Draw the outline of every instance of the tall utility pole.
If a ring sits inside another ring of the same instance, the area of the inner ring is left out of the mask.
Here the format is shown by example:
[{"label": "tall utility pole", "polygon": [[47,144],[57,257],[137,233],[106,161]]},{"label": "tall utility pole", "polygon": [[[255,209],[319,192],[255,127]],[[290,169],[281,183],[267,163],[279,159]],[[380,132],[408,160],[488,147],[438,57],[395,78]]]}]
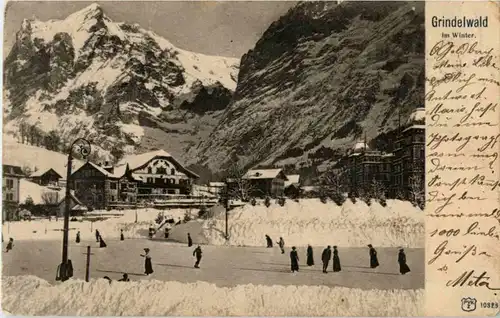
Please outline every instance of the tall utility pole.
[{"label": "tall utility pole", "polygon": [[70,179],[72,172],[73,151],[76,145],[80,154],[84,157],[86,157],[90,154],[91,148],[90,142],[83,138],[79,138],[71,144],[69,149],[67,167],[66,186],[65,209],[64,218],[63,241],[62,258],[62,262],[58,268],[57,276],[59,280],[64,281],[68,280],[72,276],[73,272],[71,262],[68,258],[68,249],[69,227],[70,207],[71,201],[70,194],[70,188],[71,184]]}]

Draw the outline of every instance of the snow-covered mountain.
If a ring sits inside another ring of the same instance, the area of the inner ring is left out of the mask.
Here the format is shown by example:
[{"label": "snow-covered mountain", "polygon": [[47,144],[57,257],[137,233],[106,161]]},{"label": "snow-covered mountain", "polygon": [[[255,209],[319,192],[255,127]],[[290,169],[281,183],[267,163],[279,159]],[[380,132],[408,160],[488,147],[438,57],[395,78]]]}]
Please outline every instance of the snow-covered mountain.
[{"label": "snow-covered mountain", "polygon": [[223,168],[228,161],[238,159],[247,164],[293,164],[297,167],[326,164],[362,138],[370,139],[397,126],[399,119],[404,123],[414,109],[424,105],[424,81],[425,77],[424,56],[425,37],[424,20],[424,3],[344,1],[339,4],[335,2],[302,2],[270,26],[252,50],[242,57],[237,87],[232,101],[212,134],[195,149],[190,149],[200,161],[215,170]]},{"label": "snow-covered mountain", "polygon": [[167,40],[137,25],[113,22],[96,3],[61,20],[40,21],[36,20],[24,20],[16,36],[16,41],[4,64],[4,132],[23,139],[27,134],[36,134],[31,143],[39,144],[51,131],[62,139],[62,144],[67,143],[78,137],[85,137],[93,141],[100,155],[111,154],[120,158],[122,149],[128,153],[155,148],[164,148],[181,158],[188,148],[199,143],[201,139],[206,138],[229,103],[236,85],[239,59],[211,56],[190,52],[177,48]]}]

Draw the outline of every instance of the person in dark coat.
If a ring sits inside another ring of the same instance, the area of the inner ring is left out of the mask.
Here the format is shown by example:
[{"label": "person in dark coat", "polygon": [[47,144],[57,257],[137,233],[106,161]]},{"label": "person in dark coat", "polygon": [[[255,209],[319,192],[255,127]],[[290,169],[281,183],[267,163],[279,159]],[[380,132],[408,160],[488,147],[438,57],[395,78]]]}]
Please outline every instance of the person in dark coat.
[{"label": "person in dark coat", "polygon": [[406,256],[402,247],[399,251],[398,260],[398,261],[400,268],[400,272],[403,276],[404,275],[409,272],[410,272],[410,269],[406,262]]},{"label": "person in dark coat", "polygon": [[190,233],[187,234],[188,238],[188,247],[191,247],[193,244],[192,239],[190,235]]},{"label": "person in dark coat", "polygon": [[295,245],[294,247],[293,245],[292,250],[290,253],[291,265],[291,269],[292,273],[296,271],[298,272],[299,270],[299,259],[297,251]]},{"label": "person in dark coat", "polygon": [[8,252],[13,249],[13,240],[14,242],[13,238],[10,238],[8,243],[6,247],[6,252]]},{"label": "person in dark coat", "polygon": [[314,265],[313,250],[311,246],[309,245],[308,244],[307,251],[307,265],[310,266]]},{"label": "person in dark coat", "polygon": [[193,257],[194,255],[196,257],[196,261],[194,266],[195,268],[199,268],[199,266],[202,256],[202,252],[201,247],[202,246],[198,245],[193,252]]},{"label": "person in dark coat", "polygon": [[80,231],[78,231],[76,235],[75,243],[76,241],[76,243],[80,243],[81,238],[80,237]]},{"label": "person in dark coat", "polygon": [[273,243],[271,238],[267,235],[265,235],[266,240],[267,244],[267,248],[271,248],[273,247]]},{"label": "person in dark coat", "polygon": [[128,278],[128,274],[126,273],[124,273],[122,278],[117,281],[129,282],[131,280]]},{"label": "person in dark coat", "polygon": [[123,229],[121,229],[120,232],[120,240],[123,241],[124,241],[124,236]]},{"label": "person in dark coat", "polygon": [[154,235],[154,231],[155,231],[153,227],[151,227],[153,226],[149,227],[149,238],[152,239]]},{"label": "person in dark coat", "polygon": [[100,232],[96,229],[95,233],[96,241],[96,242],[100,242]]},{"label": "person in dark coat", "polygon": [[279,241],[277,243],[279,246],[281,250],[281,254],[284,254],[285,253],[284,248],[285,243],[282,237],[280,237]]},{"label": "person in dark coat", "polygon": [[377,253],[376,251],[371,244],[368,245],[369,249],[370,261],[370,266],[371,268],[375,268],[379,266],[378,258],[377,257]]},{"label": "person in dark coat", "polygon": [[101,236],[100,237],[100,242],[99,246],[100,248],[104,248],[107,247],[106,243],[104,242]]},{"label": "person in dark coat", "polygon": [[339,258],[338,253],[337,246],[333,246],[333,270],[334,272],[338,272],[341,271],[340,259]]},{"label": "person in dark coat", "polygon": [[164,235],[166,239],[169,237],[169,228],[167,227],[165,227],[164,231]]},{"label": "person in dark coat", "polygon": [[152,266],[152,262],[150,254],[149,255],[150,249],[148,248],[144,248],[145,254],[143,254],[139,255],[145,258],[145,275],[149,276],[151,274],[154,272]]},{"label": "person in dark coat", "polygon": [[327,270],[329,262],[331,258],[331,246],[326,246],[328,247],[324,249],[322,253],[323,271],[323,273],[327,273]]}]

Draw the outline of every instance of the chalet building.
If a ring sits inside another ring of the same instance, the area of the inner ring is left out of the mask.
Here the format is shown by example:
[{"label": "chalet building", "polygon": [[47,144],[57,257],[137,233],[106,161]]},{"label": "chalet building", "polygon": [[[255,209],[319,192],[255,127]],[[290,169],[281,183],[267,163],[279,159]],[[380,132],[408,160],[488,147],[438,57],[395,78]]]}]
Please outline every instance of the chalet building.
[{"label": "chalet building", "polygon": [[71,175],[70,185],[75,191],[75,197],[87,207],[94,209],[102,209],[135,206],[137,201],[137,181],[133,179],[127,167],[116,174],[113,167],[107,167],[107,169],[100,165],[88,161]]},{"label": "chalet building", "polygon": [[287,179],[284,184],[284,194],[288,197],[292,198],[296,198],[300,196],[301,192],[300,175],[296,174],[298,175],[286,175]]},{"label": "chalet building", "polygon": [[22,168],[18,166],[3,164],[3,184],[2,195],[3,203],[2,214],[3,220],[10,220],[14,215],[18,207],[20,200],[20,182],[21,178],[25,177],[22,171]]},{"label": "chalet building", "polygon": [[398,197],[410,199],[411,193],[418,192],[423,192],[425,179],[425,112],[424,108],[418,108],[412,114],[398,136],[393,152],[389,154],[369,148],[366,142],[358,142],[334,167],[344,191],[358,195],[360,191],[368,190],[375,180],[383,185],[386,196],[391,198]]},{"label": "chalet building", "polygon": [[250,170],[244,175],[242,179],[250,181],[252,196],[261,197],[269,196],[274,197],[284,196],[284,189],[285,181],[288,181],[287,177],[281,169],[256,169],[254,170]]},{"label": "chalet building", "polygon": [[32,173],[29,177],[30,178],[32,182],[36,183],[42,186],[58,186],[60,185],[60,181],[63,177],[53,169],[51,168],[50,168],[45,170],[40,170]]},{"label": "chalet building", "polygon": [[198,179],[198,175],[182,166],[177,160],[164,150],[160,150],[137,155],[129,156],[120,161],[115,168],[115,171],[123,171],[124,167],[128,165],[130,173],[133,179],[137,181],[137,197],[141,200],[150,200],[166,198],[170,196],[183,196],[190,195],[194,181]]}]

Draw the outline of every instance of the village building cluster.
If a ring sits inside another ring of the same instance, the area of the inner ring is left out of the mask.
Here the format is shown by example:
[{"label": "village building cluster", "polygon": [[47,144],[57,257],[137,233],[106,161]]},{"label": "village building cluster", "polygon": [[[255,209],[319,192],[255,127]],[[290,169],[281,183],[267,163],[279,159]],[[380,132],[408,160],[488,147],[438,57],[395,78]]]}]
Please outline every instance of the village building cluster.
[{"label": "village building cluster", "polygon": [[[195,185],[199,176],[182,165],[174,157],[162,149],[142,154],[127,156],[116,164],[86,162],[74,170],[68,183],[63,179],[61,166],[33,172],[27,177],[19,166],[3,165],[3,213],[5,219],[27,201],[36,206],[44,206],[57,215],[62,215],[65,208],[65,187],[70,186],[70,207],[73,215],[91,210],[135,208],[148,206],[163,207],[198,207],[216,205],[224,196],[245,201],[251,198],[277,198],[285,196],[293,198],[304,196],[306,192],[319,194],[321,185],[315,186],[303,186],[299,174],[286,175],[282,168],[252,169],[237,178],[229,178],[221,182],[210,182],[207,186]],[[418,201],[423,199],[425,174],[425,114],[423,108],[416,109],[406,124],[400,127],[391,152],[384,152],[370,148],[366,142],[358,142],[331,169],[335,176],[337,190],[355,197],[360,197],[376,184],[387,198],[395,198]]]}]

